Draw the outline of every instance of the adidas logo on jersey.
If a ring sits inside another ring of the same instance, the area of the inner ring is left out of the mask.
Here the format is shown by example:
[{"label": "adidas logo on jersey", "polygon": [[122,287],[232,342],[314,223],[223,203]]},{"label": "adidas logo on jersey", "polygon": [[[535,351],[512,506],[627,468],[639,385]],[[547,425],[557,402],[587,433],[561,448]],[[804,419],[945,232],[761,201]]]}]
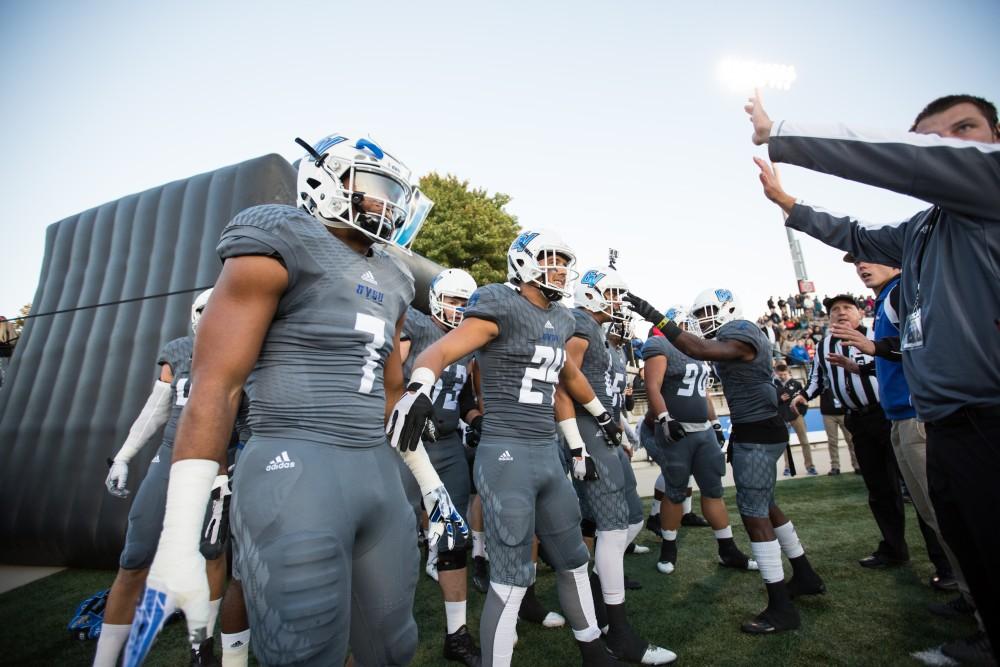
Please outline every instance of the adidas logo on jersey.
[{"label": "adidas logo on jersey", "polygon": [[498,457],[498,461],[504,462],[513,461],[513,457],[507,449]]},{"label": "adidas logo on jersey", "polygon": [[160,459],[159,454],[156,454],[152,460],[151,463],[159,463],[160,461]]},{"label": "adidas logo on jersey", "polygon": [[293,468],[296,466],[295,462],[290,460],[286,450],[274,459],[266,466],[265,470],[270,471]]},{"label": "adidas logo on jersey", "polygon": [[373,285],[377,286],[378,284],[374,276],[371,271],[366,271],[361,277],[362,280],[372,284]]},{"label": "adidas logo on jersey", "polygon": [[551,322],[547,320],[544,326],[545,329],[554,329],[554,327]]}]

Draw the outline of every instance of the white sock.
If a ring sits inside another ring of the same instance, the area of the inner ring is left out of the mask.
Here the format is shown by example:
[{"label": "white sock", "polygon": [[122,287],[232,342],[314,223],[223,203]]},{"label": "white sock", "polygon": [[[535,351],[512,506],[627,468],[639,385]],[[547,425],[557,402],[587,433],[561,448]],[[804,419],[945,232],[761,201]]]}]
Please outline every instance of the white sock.
[{"label": "white sock", "polygon": [[731,527],[727,525],[725,528],[718,530],[713,531],[716,539],[718,540],[732,538],[733,534]]},{"label": "white sock", "polygon": [[516,634],[516,624],[519,609],[527,589],[523,587],[513,586],[491,582],[490,586],[504,602],[504,607],[499,619],[493,641],[493,649],[492,664],[496,667],[510,666]]},{"label": "white sock", "polygon": [[610,531],[597,531],[597,540],[595,550],[595,564],[600,567],[601,577],[601,586],[605,603],[617,605],[622,604],[625,598],[624,573],[623,559],[628,543],[628,530],[612,530]]},{"label": "white sock", "polygon": [[473,557],[486,557],[485,539],[484,532],[480,531],[471,531],[472,535],[472,553]]},{"label": "white sock", "polygon": [[120,653],[128,638],[131,628],[131,624],[119,625],[104,623],[102,626],[98,641],[93,667],[115,667]]},{"label": "white sock", "polygon": [[661,505],[661,501],[654,499],[652,502],[651,507],[650,514],[653,515],[659,514]]},{"label": "white sock", "polygon": [[[560,603],[565,610],[578,604],[583,613],[583,622],[587,625],[581,629],[572,629],[574,637],[578,642],[590,642],[601,636],[601,631],[597,624],[589,578],[586,563],[566,572],[572,575],[574,586],[571,592],[567,586],[559,585],[560,579],[557,579],[557,589],[560,599]],[[580,619],[574,619],[572,614],[568,619],[572,628],[575,621],[579,624]]]},{"label": "white sock", "polygon": [[671,541],[675,541],[678,535],[678,531],[672,530],[661,529],[661,535],[664,540]]},{"label": "white sock", "polygon": [[798,557],[804,555],[804,550],[791,521],[788,521],[785,525],[773,527],[775,534],[783,552],[789,559]]},{"label": "white sock", "polygon": [[637,522],[639,523],[630,524],[628,528],[628,538],[626,544],[633,542],[642,530],[644,526],[644,522]]},{"label": "white sock", "polygon": [[[216,600],[210,600],[209,605],[209,613],[207,629],[207,637],[212,637],[214,634],[214,629],[222,599],[220,598]],[[192,648],[196,650],[200,647],[200,643],[192,642],[191,644]]]},{"label": "white sock", "polygon": [[447,626],[447,633],[452,634],[458,631],[462,626],[466,625],[466,615],[467,602],[466,600],[455,602],[444,601]]},{"label": "white sock", "polygon": [[765,583],[776,583],[784,580],[784,576],[783,565],[781,559],[781,547],[777,539],[766,542],[751,542],[751,547],[754,559],[757,561],[761,575]]},{"label": "white sock", "polygon": [[691,496],[687,496],[683,502],[683,514],[690,514],[692,511],[692,500]]},{"label": "white sock", "polygon": [[248,629],[239,632],[230,634],[224,633],[221,634],[222,653],[222,667],[247,667],[248,663],[250,638],[250,630]]}]

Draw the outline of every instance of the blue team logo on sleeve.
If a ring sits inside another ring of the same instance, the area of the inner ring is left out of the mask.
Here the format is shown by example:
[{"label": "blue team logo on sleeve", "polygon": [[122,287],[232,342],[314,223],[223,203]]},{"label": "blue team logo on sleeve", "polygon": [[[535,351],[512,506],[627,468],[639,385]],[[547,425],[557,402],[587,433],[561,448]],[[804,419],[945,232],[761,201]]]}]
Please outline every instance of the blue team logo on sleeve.
[{"label": "blue team logo on sleeve", "polygon": [[580,280],[581,284],[585,285],[589,287],[596,288],[599,281],[604,278],[606,274],[600,272],[595,270],[588,270]]},{"label": "blue team logo on sleeve", "polygon": [[665,316],[668,320],[675,321],[679,313],[678,308],[671,308],[666,311]]},{"label": "blue team logo on sleeve", "polygon": [[522,252],[526,251],[527,245],[540,234],[533,232],[525,232],[518,236],[513,245],[514,249]]},{"label": "blue team logo on sleeve", "polygon": [[478,290],[474,292],[468,300],[465,309],[468,309],[473,307],[477,304],[480,299],[480,294]]}]

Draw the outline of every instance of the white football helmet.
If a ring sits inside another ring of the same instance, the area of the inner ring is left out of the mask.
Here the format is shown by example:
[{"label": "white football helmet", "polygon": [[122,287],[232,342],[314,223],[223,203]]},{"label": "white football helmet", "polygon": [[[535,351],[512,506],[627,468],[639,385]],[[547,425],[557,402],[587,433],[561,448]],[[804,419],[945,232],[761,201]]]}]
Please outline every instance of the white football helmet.
[{"label": "white football helmet", "polygon": [[704,337],[712,338],[723,325],[731,321],[742,319],[742,308],[738,300],[729,289],[722,288],[716,289],[710,289],[703,290],[696,298],[691,308],[691,314],[699,326]]},{"label": "white football helmet", "polygon": [[623,297],[628,293],[628,287],[616,270],[611,268],[600,268],[585,271],[576,287],[574,297],[577,306],[596,313],[603,313],[610,317],[612,321],[622,322],[627,318],[627,314],[623,307]]},{"label": "white football helmet", "polygon": [[211,288],[200,293],[193,302],[191,309],[191,325],[192,333],[196,334],[199,321],[208,302],[213,289]]},{"label": "white football helmet", "polygon": [[461,307],[444,303],[444,297],[463,299],[466,303],[477,288],[476,282],[470,274],[461,269],[446,269],[437,275],[431,283],[429,290],[429,305],[432,316],[448,328],[455,328],[460,324],[464,315],[464,303]]},{"label": "white football helmet", "polygon": [[[297,185],[300,206],[329,227],[356,229],[375,241],[382,243],[389,241],[407,221],[412,190],[409,169],[370,139],[353,140],[339,135],[331,135],[319,141],[299,163]],[[309,146],[301,140],[297,140],[302,146]]]},{"label": "white football helmet", "polygon": [[[523,231],[513,242],[507,251],[508,267],[508,280],[526,284],[531,284],[539,288],[548,300],[554,301],[571,296],[570,284],[576,277],[576,272],[572,270],[576,260],[575,254],[554,232],[540,231]],[[563,285],[559,285],[550,281],[549,272],[554,269],[565,269]],[[561,267],[556,261],[557,256],[563,258],[566,263]]]},{"label": "white football helmet", "polygon": [[681,305],[672,305],[665,312],[666,317],[687,332],[700,337],[704,337],[700,328],[698,321]]}]

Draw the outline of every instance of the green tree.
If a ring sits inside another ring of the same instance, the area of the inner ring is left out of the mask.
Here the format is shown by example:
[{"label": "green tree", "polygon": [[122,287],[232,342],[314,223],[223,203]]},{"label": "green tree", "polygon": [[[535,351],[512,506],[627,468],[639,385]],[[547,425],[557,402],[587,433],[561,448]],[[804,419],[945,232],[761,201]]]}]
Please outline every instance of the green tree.
[{"label": "green tree", "polygon": [[468,181],[462,181],[453,175],[441,176],[433,172],[422,177],[419,186],[435,203],[413,246],[415,251],[448,268],[461,268],[469,272],[480,285],[504,281],[506,277],[506,250],[520,231],[516,217],[503,209],[512,197],[503,193],[488,195],[486,189],[470,188]]}]

